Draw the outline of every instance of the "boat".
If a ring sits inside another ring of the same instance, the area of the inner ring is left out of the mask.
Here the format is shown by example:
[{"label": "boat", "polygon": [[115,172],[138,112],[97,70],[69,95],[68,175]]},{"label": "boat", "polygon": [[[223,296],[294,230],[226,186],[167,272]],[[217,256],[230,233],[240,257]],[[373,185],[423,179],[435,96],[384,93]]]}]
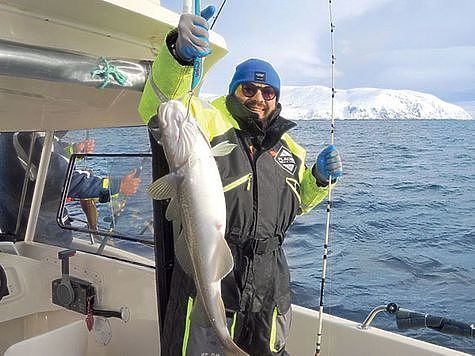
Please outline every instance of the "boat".
[{"label": "boat", "polygon": [[[55,132],[64,131],[133,128],[144,126],[136,110],[145,78],[166,33],[178,24],[179,15],[161,6],[159,0],[0,0],[0,135],[10,132],[38,132],[45,138],[34,181],[30,182],[27,173],[21,186],[34,185],[24,233],[15,235],[13,231],[1,231],[0,238],[0,354],[7,356],[26,355],[160,355],[160,324],[163,317],[169,271],[167,263],[171,255],[163,241],[163,236],[173,234],[173,227],[161,216],[155,217],[153,233],[149,239],[122,232],[109,222],[97,233],[102,239],[87,235],[91,231],[79,223],[64,227],[75,231],[69,249],[36,241],[35,231],[42,208],[44,189]],[[398,312],[394,305],[377,308],[362,324],[327,314],[323,316],[322,355],[428,355],[467,355],[461,352],[369,326],[378,311]],[[293,304],[293,319],[287,349],[291,355],[314,355],[319,313],[304,307]],[[90,161],[105,159],[117,159],[124,165],[142,162],[151,155],[129,146],[124,153],[86,155]],[[205,62],[204,72],[208,71],[227,52],[225,41],[219,34],[212,32],[210,39],[214,52]],[[111,64],[129,75],[124,84],[110,73],[92,79],[90,71],[100,71]],[[121,241],[137,246],[147,246],[156,252],[152,257],[122,246]],[[122,219],[130,213],[124,200],[118,209]],[[81,155],[72,155],[69,168],[70,172]],[[61,196],[67,198],[67,179]],[[64,198],[57,210],[61,211],[67,203]],[[112,218],[119,216],[117,210],[110,213]],[[110,79],[109,87],[100,89]],[[26,162],[27,171],[31,166],[31,162]],[[64,65],[57,67],[58,59]]]}]

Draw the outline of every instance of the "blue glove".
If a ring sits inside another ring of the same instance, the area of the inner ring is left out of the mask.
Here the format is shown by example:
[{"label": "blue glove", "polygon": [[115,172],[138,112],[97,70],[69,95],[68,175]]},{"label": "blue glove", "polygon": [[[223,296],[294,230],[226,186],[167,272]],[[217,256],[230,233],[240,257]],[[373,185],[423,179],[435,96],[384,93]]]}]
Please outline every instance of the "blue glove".
[{"label": "blue glove", "polygon": [[190,14],[182,14],[179,21],[178,28],[178,36],[175,47],[177,56],[183,61],[190,62],[199,57],[205,57],[211,53],[211,49],[209,45],[209,26],[207,20],[212,17],[216,9],[211,5],[202,10],[201,16]]},{"label": "blue glove", "polygon": [[328,185],[329,178],[331,175],[332,180],[342,176],[343,175],[341,158],[338,151],[334,145],[330,145],[323,149],[320,153],[317,158],[317,162],[313,169],[313,174],[320,185],[324,186]]}]

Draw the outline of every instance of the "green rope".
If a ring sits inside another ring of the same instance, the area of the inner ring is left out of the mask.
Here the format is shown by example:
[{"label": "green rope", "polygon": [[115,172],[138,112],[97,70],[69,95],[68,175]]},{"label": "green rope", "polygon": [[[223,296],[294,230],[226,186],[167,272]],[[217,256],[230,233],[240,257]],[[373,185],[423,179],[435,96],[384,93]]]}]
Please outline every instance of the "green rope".
[{"label": "green rope", "polygon": [[95,70],[91,71],[91,76],[93,79],[97,76],[103,79],[103,81],[99,88],[102,89],[106,88],[109,85],[111,76],[119,85],[124,86],[127,80],[127,76],[120,71],[116,66],[111,63],[105,58],[101,58],[101,62],[99,64],[99,68]]}]

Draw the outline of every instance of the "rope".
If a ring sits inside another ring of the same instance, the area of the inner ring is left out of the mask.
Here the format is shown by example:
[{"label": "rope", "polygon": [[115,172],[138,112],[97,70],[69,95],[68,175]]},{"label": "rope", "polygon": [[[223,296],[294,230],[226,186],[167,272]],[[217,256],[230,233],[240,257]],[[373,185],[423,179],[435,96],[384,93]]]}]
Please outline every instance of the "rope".
[{"label": "rope", "polygon": [[102,78],[103,80],[102,84],[97,88],[103,89],[107,87],[111,81],[111,77],[121,86],[125,85],[127,81],[127,76],[122,72],[113,64],[106,58],[101,57],[99,62],[98,69],[91,71],[91,77],[93,80],[96,76]]},{"label": "rope", "polygon": [[[321,284],[320,296],[319,317],[317,336],[315,354],[316,356],[320,354],[321,350],[321,344],[323,324],[324,291],[327,266],[328,251],[331,220],[331,211],[333,199],[332,196],[333,191],[332,186],[332,176],[329,177],[328,192],[328,197],[326,209],[326,218],[325,235],[322,267]],[[334,27],[332,5],[332,0],[329,0],[330,40],[331,38],[331,94],[331,128],[330,132],[331,140],[331,144],[334,144],[335,124],[334,110],[335,90],[335,65],[334,42]]]}]

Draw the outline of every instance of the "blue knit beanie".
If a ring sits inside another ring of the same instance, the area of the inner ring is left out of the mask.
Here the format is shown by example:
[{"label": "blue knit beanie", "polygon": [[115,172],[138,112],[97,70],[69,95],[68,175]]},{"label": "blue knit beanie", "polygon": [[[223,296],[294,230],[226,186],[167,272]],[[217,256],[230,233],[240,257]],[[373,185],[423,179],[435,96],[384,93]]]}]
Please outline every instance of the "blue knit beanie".
[{"label": "blue knit beanie", "polygon": [[275,88],[277,94],[276,98],[278,102],[280,94],[280,80],[279,76],[271,64],[263,60],[253,58],[245,61],[238,65],[234,75],[229,86],[229,94],[233,94],[238,86],[240,84],[246,82],[253,82],[267,84]]}]

